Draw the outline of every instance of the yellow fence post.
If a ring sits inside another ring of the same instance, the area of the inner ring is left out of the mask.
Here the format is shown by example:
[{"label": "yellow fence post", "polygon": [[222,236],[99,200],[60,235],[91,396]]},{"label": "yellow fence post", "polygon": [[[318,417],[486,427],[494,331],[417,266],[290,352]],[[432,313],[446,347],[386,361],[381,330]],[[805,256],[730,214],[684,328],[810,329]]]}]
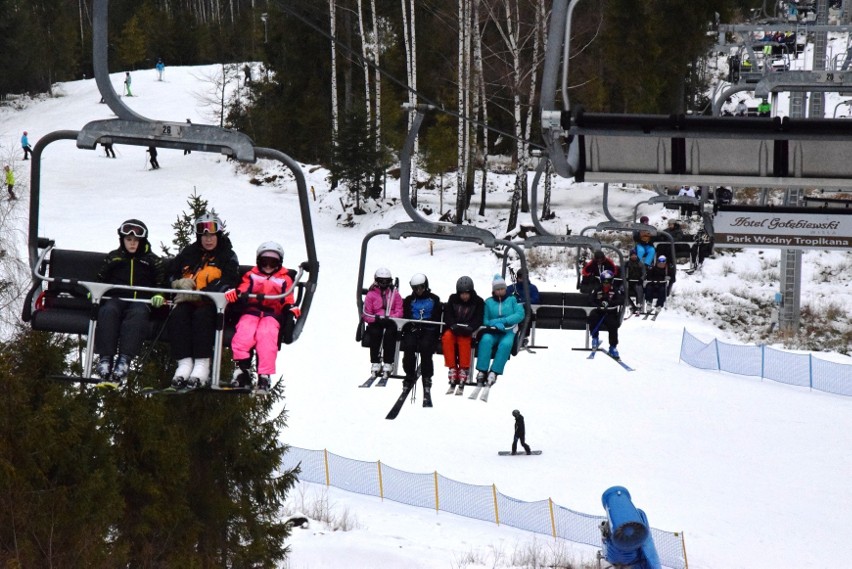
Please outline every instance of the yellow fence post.
[{"label": "yellow fence post", "polygon": [[553,537],[556,538],[557,536],[553,504],[552,498],[548,498],[550,517]]},{"label": "yellow fence post", "polygon": [[377,461],[378,474],[379,490],[379,494],[381,499],[383,500],[383,483],[382,478],[381,461]]},{"label": "yellow fence post", "polygon": [[440,512],[439,496],[438,479],[438,475],[437,471],[434,471],[434,477],[435,499],[435,503],[436,513]]},{"label": "yellow fence post", "polygon": [[498,506],[496,484],[492,484],[493,498],[494,504],[495,520],[497,525],[500,525]]},{"label": "yellow fence post", "polygon": [[329,470],[328,453],[327,449],[324,449],[324,463],[325,469],[326,485],[330,487],[330,475]]}]

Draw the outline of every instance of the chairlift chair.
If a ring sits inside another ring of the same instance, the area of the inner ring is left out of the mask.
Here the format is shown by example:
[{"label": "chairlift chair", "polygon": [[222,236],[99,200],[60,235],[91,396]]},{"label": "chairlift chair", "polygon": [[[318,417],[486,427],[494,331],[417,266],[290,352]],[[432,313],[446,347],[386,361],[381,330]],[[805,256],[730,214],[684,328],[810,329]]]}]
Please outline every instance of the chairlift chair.
[{"label": "chairlift chair", "polygon": [[[751,118],[591,113],[570,104],[568,85],[572,15],[579,0],[554,0],[542,79],[542,134],[556,173],[564,177],[574,177],[577,181],[671,185],[801,188],[813,186],[827,188],[852,186],[852,126],[841,120],[825,119]],[[557,105],[556,94],[561,91],[561,108]]]},{"label": "chairlift chair", "polygon": [[[307,259],[295,274],[293,287],[297,289],[297,303],[302,313],[292,330],[292,342],[298,338],[306,321],[317,284],[319,267],[313,233],[306,180],[299,164],[289,156],[275,149],[256,147],[248,136],[235,131],[207,125],[157,121],[145,118],[126,107],[114,90],[109,80],[107,52],[107,0],[95,0],[93,11],[93,60],[97,85],[105,102],[119,118],[89,122],[80,131],[64,130],[52,132],[41,138],[33,149],[31,165],[31,188],[28,239],[29,260],[33,281],[24,304],[22,319],[35,329],[61,333],[85,334],[87,339],[84,377],[91,377],[94,339],[97,325],[97,307],[110,290],[125,289],[167,294],[175,291],[168,289],[116,286],[99,283],[95,278],[104,253],[57,249],[53,240],[39,236],[39,215],[41,195],[41,155],[47,146],[59,140],[75,140],[78,148],[92,150],[105,143],[190,150],[223,154],[240,162],[253,163],[259,158],[275,160],[290,170],[295,179],[299,198],[301,222]],[[189,294],[208,297],[216,305],[217,319],[211,385],[216,390],[220,377],[220,361],[224,336],[226,300],[223,293],[209,293],[201,291],[181,291]],[[301,280],[306,271],[308,280]]]}]

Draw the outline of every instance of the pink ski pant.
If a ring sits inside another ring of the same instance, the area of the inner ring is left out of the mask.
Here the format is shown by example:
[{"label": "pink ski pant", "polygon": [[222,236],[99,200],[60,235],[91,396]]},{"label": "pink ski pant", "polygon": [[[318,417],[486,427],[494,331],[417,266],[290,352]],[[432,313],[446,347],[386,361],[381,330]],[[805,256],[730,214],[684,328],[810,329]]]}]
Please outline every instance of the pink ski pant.
[{"label": "pink ski pant", "polygon": [[278,350],[277,343],[280,325],[277,319],[271,316],[260,317],[255,315],[245,314],[239,320],[236,326],[236,331],[231,344],[234,360],[249,359],[251,347],[256,348],[258,361],[257,374],[275,374],[275,367]]}]

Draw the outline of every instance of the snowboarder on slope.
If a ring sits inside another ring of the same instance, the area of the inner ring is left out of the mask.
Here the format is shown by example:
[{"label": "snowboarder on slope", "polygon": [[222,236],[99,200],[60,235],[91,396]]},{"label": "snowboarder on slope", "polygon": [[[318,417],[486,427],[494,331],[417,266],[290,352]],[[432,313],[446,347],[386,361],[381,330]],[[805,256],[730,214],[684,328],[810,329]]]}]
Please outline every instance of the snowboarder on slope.
[{"label": "snowboarder on slope", "polygon": [[525,422],[522,414],[516,409],[511,412],[515,419],[514,432],[514,436],[511,451],[512,456],[517,454],[517,445],[519,441],[521,445],[524,449],[527,455],[531,455],[531,448],[525,441]]}]

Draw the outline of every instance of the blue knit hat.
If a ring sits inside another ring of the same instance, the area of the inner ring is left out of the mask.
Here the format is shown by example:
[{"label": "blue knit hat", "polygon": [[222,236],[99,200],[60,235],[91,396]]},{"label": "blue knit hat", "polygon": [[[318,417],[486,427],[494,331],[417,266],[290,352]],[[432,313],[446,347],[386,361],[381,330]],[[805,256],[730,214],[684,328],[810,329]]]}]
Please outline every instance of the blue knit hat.
[{"label": "blue knit hat", "polygon": [[506,282],[504,278],[499,274],[495,274],[492,283],[492,291],[500,289],[506,289]]}]

